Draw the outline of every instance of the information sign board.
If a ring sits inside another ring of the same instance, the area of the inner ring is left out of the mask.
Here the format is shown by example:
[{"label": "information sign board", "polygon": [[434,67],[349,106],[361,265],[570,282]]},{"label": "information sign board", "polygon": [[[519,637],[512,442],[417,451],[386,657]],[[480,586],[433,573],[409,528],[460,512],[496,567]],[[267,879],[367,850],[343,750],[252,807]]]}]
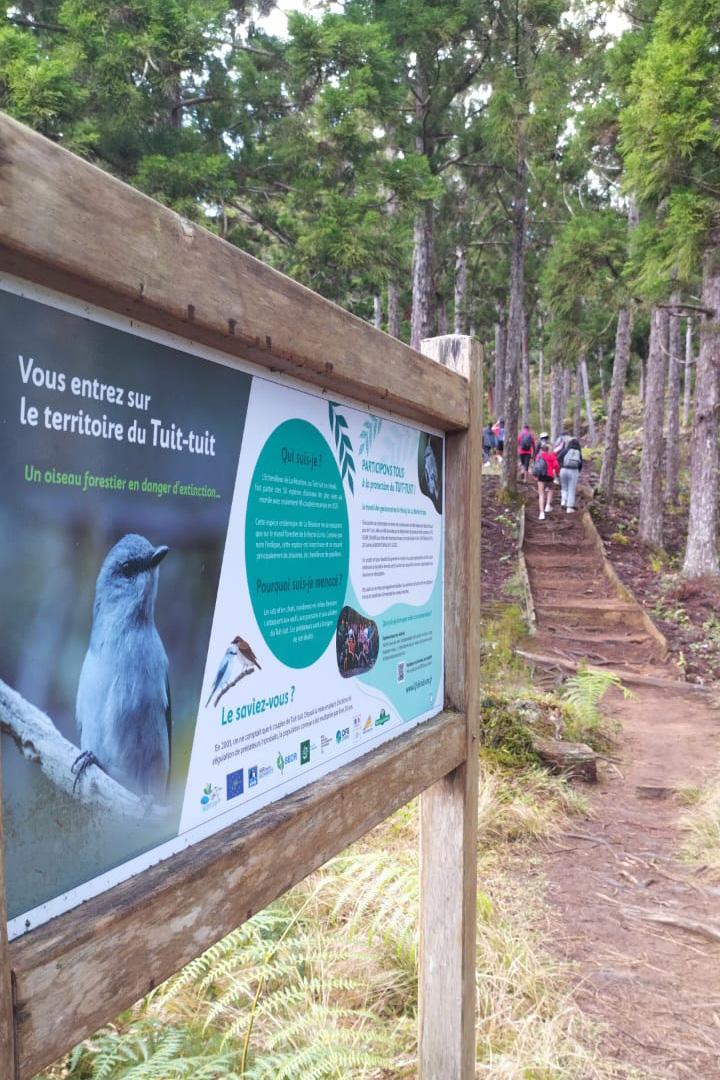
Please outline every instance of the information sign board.
[{"label": "information sign board", "polygon": [[[60,789],[45,761],[28,762],[8,736],[2,736],[8,930],[12,938],[321,776],[440,711],[443,703],[443,558],[444,438],[438,434],[327,397],[204,348],[4,277],[0,291],[0,470],[0,678],[51,719],[59,735],[76,748],[73,785]],[[94,801],[91,783],[99,768],[140,801],[146,812],[132,817]]]}]

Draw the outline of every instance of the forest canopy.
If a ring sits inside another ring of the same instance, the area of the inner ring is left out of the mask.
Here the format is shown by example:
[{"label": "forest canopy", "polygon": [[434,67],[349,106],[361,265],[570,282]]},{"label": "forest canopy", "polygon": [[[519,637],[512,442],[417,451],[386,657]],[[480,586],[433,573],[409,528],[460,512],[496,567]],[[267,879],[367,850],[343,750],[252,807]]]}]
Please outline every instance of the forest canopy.
[{"label": "forest canopy", "polygon": [[[642,382],[645,416],[639,535],[652,547],[663,547],[663,497],[678,501],[679,384],[702,403],[692,422],[690,525],[684,571],[687,576],[720,575],[717,548],[717,349],[714,318],[719,301],[720,165],[718,136],[720,12],[717,0],[632,0],[617,11],[602,0],[342,0],[289,11],[284,33],[271,32],[269,0],[19,0],[6,6],[0,30],[0,107],[38,131],[412,345],[435,333],[471,333],[485,345],[489,410],[503,419],[510,446],[525,418],[558,434],[570,421],[578,430],[584,405],[588,438],[595,439],[595,422],[607,419],[599,489],[612,500],[625,384]],[[512,493],[517,481],[512,454],[503,461],[503,486]]]}]

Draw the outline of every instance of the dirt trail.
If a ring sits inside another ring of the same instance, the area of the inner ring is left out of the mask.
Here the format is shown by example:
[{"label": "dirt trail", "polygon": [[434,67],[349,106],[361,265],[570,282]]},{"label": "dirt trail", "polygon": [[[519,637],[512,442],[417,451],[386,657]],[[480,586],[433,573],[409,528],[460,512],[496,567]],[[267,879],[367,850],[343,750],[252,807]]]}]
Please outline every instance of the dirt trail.
[{"label": "dirt trail", "polygon": [[[607,696],[605,711],[622,725],[617,764],[609,764],[598,787],[587,789],[594,817],[548,845],[542,869],[549,882],[549,897],[557,913],[554,941],[558,955],[572,962],[577,973],[576,995],[583,1009],[603,1027],[602,1048],[607,1055],[631,1064],[652,1080],[689,1077],[720,1080],[720,887],[678,863],[680,790],[702,784],[720,764],[720,712],[710,696],[685,689],[631,599],[619,598],[583,525],[581,514],[567,515],[556,510],[540,523],[534,499],[527,508],[524,550],[536,605],[537,631],[530,648],[564,663],[584,656],[640,680],[630,701],[617,692]],[[647,674],[668,682],[663,687],[641,684]]]}]

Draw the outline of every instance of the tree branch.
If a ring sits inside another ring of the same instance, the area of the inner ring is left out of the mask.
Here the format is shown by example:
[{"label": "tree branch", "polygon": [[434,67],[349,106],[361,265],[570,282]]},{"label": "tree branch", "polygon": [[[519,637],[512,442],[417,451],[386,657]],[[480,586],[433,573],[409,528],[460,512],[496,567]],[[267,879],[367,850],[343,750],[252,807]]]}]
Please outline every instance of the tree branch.
[{"label": "tree branch", "polygon": [[165,817],[169,812],[168,808],[139,797],[125,788],[96,765],[92,765],[78,777],[71,769],[82,752],[62,735],[48,716],[0,679],[0,730],[12,739],[26,760],[36,763],[48,779],[61,791],[85,805],[113,815],[133,820]]},{"label": "tree branch", "polygon": [[218,99],[217,95],[211,94],[205,94],[180,101],[177,107],[178,110],[183,109],[201,104],[216,102]]},{"label": "tree branch", "polygon": [[658,303],[656,306],[661,309],[667,310],[671,312],[680,312],[685,311],[698,312],[711,317],[715,314],[712,310],[700,305],[687,302],[680,302],[676,303]]},{"label": "tree branch", "polygon": [[50,32],[68,33],[69,29],[65,26],[47,23],[36,20],[27,19],[19,15],[7,15],[6,18],[9,23],[25,28],[46,30]]},{"label": "tree branch", "polygon": [[216,708],[221,698],[239,682],[243,678],[253,673],[255,669],[254,667],[249,667],[244,669],[236,678],[221,689],[214,702],[214,706]]}]

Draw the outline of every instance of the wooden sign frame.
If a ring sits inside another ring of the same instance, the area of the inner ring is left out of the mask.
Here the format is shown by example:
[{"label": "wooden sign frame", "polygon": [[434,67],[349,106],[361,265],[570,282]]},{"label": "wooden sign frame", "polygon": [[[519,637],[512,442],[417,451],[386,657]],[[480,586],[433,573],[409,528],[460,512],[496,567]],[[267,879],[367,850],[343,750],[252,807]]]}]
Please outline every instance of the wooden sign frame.
[{"label": "wooden sign frame", "polygon": [[[419,1073],[424,1080],[469,1080],[475,1073],[475,979],[477,740],[480,686],[479,592],[482,365],[480,347],[468,337],[431,339],[423,345],[423,356],[0,113],[0,270],[221,350],[226,354],[294,375],[307,383],[446,431],[445,709],[440,715],[335,772],[8,943],[3,869],[0,862],[0,1077],[27,1080],[419,793],[421,798],[421,913]],[[283,861],[268,856],[279,848],[289,854]]]}]

